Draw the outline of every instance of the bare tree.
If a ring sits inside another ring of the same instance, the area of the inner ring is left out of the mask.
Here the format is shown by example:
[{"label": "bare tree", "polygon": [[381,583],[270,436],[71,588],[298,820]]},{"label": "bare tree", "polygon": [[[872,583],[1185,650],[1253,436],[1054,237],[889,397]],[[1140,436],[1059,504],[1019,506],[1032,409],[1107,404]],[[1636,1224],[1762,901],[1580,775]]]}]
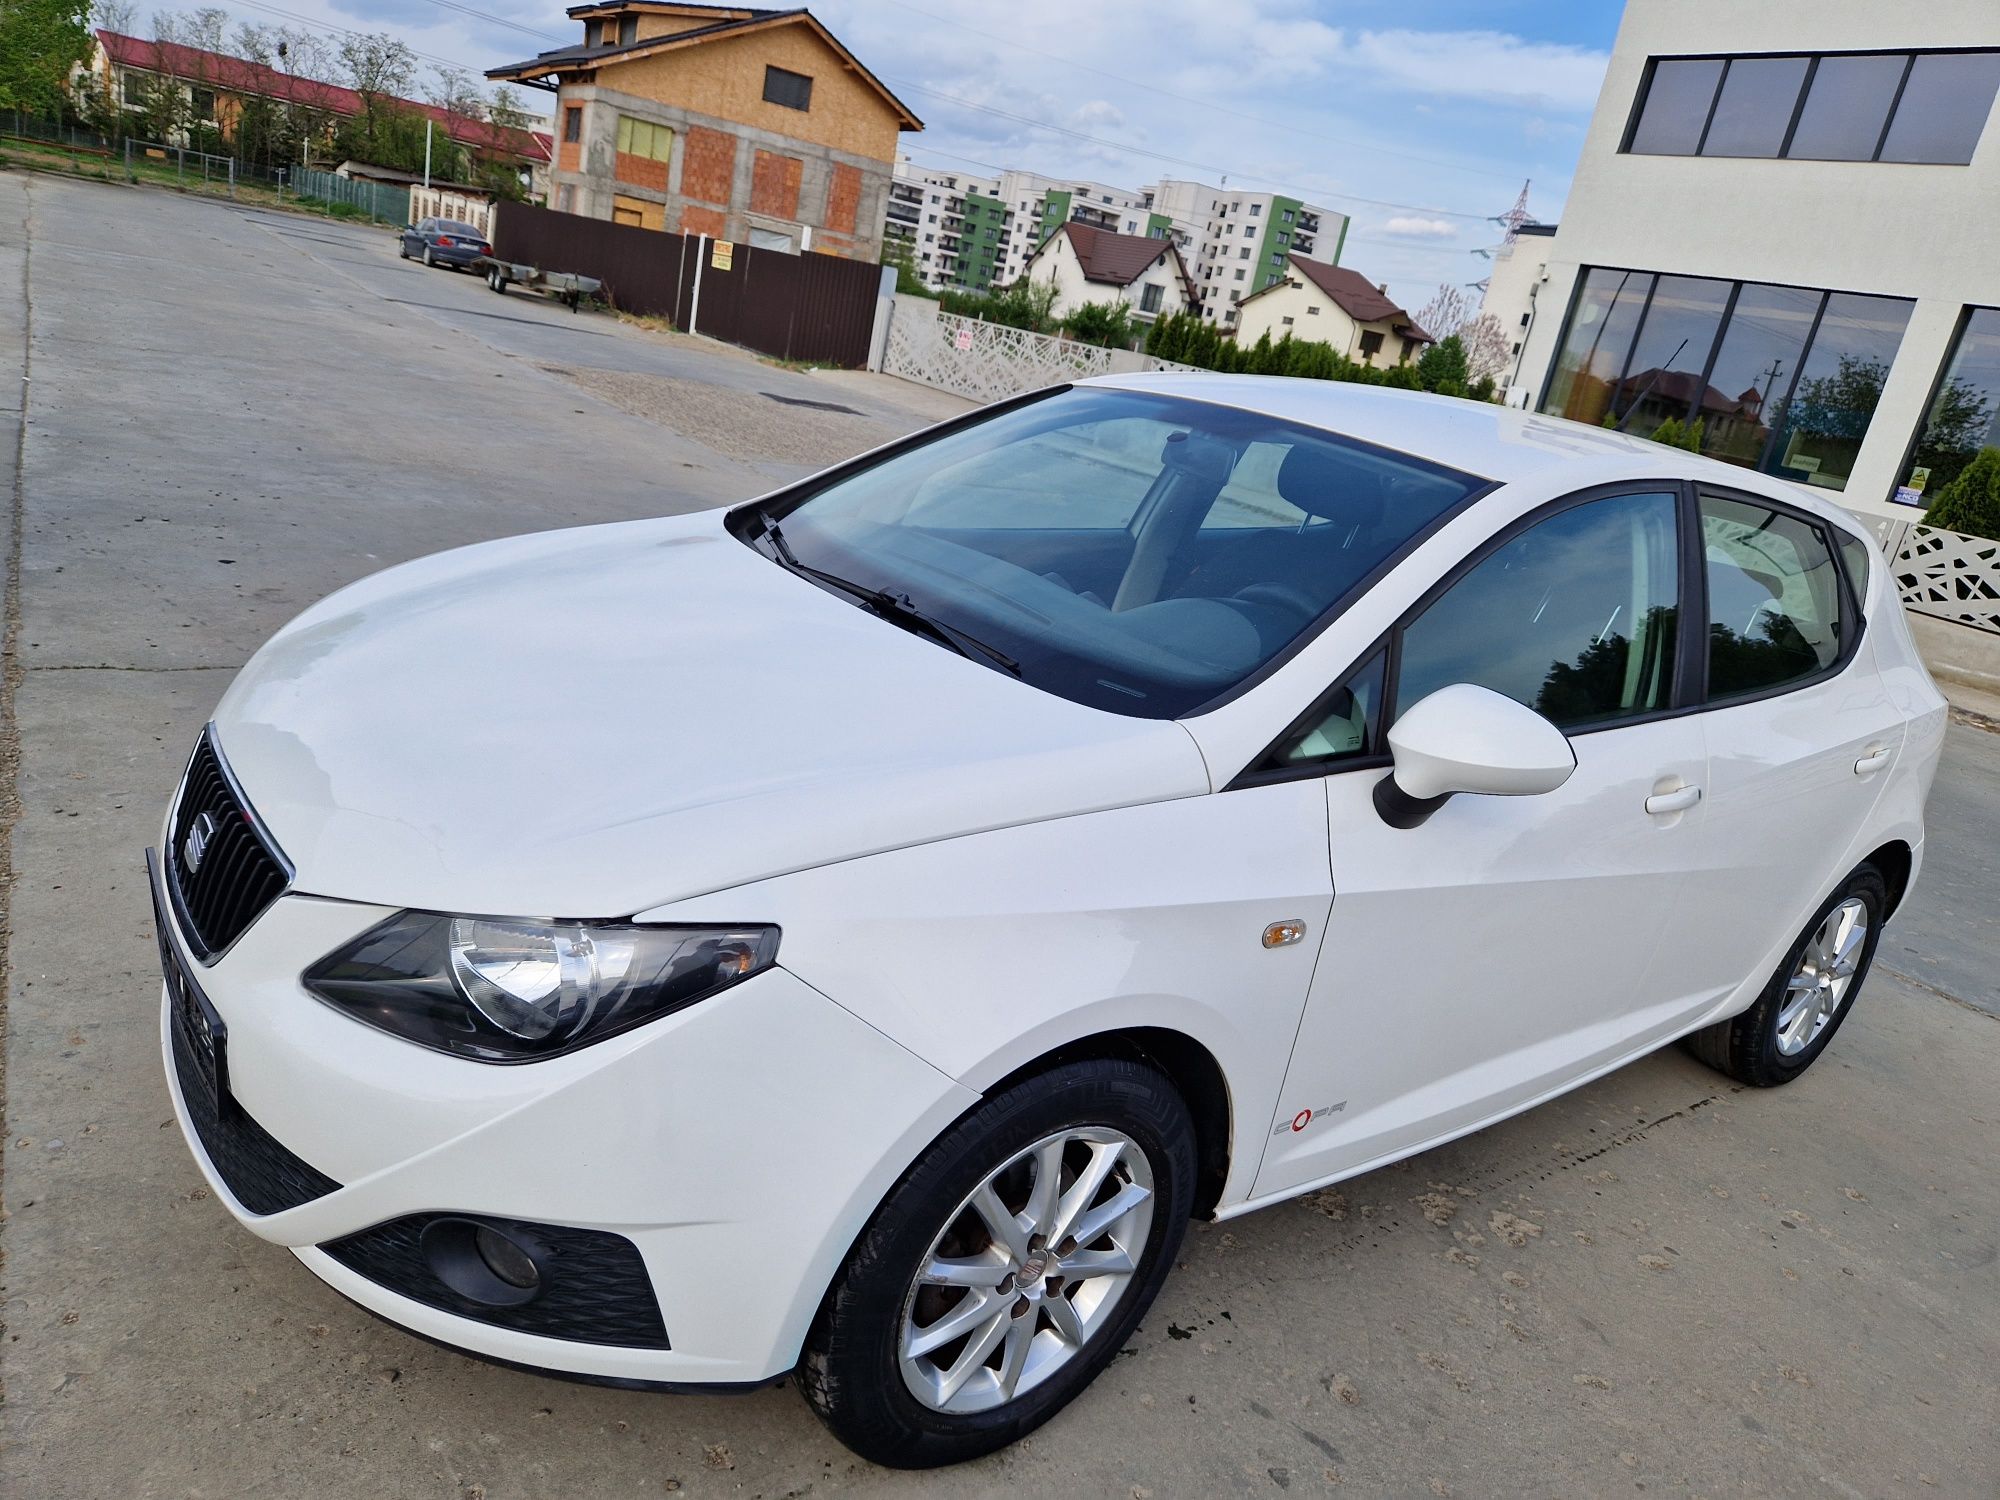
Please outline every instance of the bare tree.
[{"label": "bare tree", "polygon": [[532,129],[537,118],[526,109],[524,98],[519,91],[503,83],[493,89],[487,116],[494,124],[516,129]]},{"label": "bare tree", "polygon": [[97,0],[91,7],[91,18],[94,25],[104,30],[123,35],[131,35],[137,22],[136,6],[129,0]]},{"label": "bare tree", "polygon": [[1512,359],[1512,349],[1508,333],[1498,316],[1485,312],[1465,323],[1457,330],[1466,351],[1470,376],[1475,381],[1485,377],[1498,381],[1506,374]]},{"label": "bare tree", "polygon": [[463,70],[446,65],[439,65],[433,69],[432,80],[424,91],[427,100],[451,116],[476,121],[486,119],[486,103],[471,75]]},{"label": "bare tree", "polygon": [[417,60],[411,49],[400,40],[384,33],[352,35],[339,43],[338,51],[348,85],[363,96],[364,103],[371,105],[379,98],[405,96],[413,86],[417,73]]},{"label": "bare tree", "polygon": [[1434,295],[1415,315],[1416,323],[1436,339],[1441,340],[1461,331],[1473,314],[1472,305],[1463,288],[1450,284],[1441,284]]}]

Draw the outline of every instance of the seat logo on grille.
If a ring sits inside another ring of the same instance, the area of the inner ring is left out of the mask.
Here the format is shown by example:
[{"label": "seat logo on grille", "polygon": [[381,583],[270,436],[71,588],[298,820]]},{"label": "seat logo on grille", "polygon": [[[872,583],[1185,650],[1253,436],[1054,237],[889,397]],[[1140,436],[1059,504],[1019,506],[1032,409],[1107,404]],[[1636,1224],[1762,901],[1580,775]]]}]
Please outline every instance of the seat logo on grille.
[{"label": "seat logo on grille", "polygon": [[198,814],[191,824],[182,845],[183,862],[189,874],[197,873],[210,844],[219,830],[219,825],[211,812],[203,811]]}]

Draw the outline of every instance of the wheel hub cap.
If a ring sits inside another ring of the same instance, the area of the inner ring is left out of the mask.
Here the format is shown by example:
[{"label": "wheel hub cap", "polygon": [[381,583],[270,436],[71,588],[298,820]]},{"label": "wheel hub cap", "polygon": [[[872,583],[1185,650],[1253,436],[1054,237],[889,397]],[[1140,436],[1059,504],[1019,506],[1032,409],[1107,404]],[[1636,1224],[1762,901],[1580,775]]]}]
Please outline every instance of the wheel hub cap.
[{"label": "wheel hub cap", "polygon": [[1776,1025],[1776,1041],[1781,1056],[1798,1056],[1816,1040],[1839,1011],[1853,985],[1869,933],[1869,912],[1860,898],[1849,898],[1829,913],[1803,950],[1781,1000]]},{"label": "wheel hub cap", "polygon": [[930,1409],[960,1414],[988,1410],[1013,1400],[1060,1370],[1111,1320],[1134,1279],[1153,1221],[1155,1205],[1151,1167],[1136,1141],[1109,1127],[1076,1127],[1045,1137],[996,1167],[956,1209],[933,1240],[905,1297],[898,1362],[908,1391]]}]

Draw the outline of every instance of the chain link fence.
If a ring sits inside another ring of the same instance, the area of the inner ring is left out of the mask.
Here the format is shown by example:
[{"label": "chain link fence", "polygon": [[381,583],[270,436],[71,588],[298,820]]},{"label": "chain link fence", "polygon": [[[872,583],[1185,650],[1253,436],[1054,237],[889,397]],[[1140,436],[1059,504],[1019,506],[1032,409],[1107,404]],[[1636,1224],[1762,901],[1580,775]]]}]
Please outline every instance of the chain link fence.
[{"label": "chain link fence", "polygon": [[315,200],[337,213],[345,208],[345,217],[364,218],[399,227],[411,222],[410,189],[367,180],[344,178],[332,173],[306,168],[294,168],[290,175],[290,188],[301,200]]}]

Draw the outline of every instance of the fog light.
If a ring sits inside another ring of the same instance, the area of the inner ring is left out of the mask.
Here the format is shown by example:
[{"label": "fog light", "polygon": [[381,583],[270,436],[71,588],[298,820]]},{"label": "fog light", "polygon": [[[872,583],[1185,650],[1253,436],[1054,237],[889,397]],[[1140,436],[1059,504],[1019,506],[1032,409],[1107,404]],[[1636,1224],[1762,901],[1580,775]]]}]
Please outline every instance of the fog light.
[{"label": "fog light", "polygon": [[459,1217],[434,1218],[419,1235],[422,1252],[432,1274],[461,1301],[483,1307],[520,1306],[542,1294],[547,1252],[529,1226]]},{"label": "fog light", "polygon": [[523,1247],[497,1229],[481,1224],[474,1234],[474,1245],[485,1266],[500,1280],[517,1289],[532,1290],[539,1285],[540,1273],[534,1261]]}]

